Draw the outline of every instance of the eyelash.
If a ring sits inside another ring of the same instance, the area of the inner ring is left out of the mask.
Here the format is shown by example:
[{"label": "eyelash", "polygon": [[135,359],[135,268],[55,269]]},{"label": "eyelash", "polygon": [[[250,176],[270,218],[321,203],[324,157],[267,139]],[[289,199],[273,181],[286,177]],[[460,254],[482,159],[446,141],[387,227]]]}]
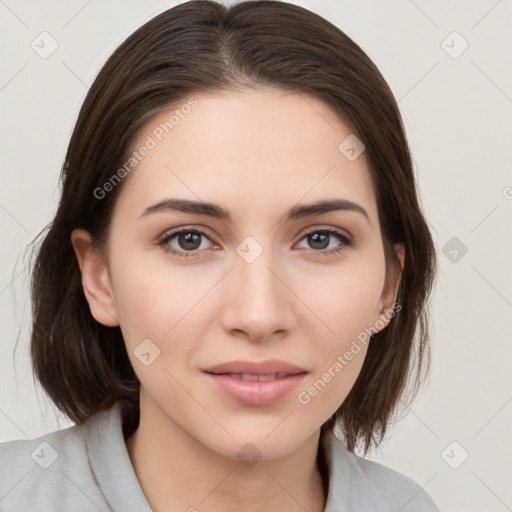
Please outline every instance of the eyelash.
[{"label": "eyelash", "polygon": [[[353,246],[354,244],[353,240],[337,229],[333,228],[326,229],[318,229],[312,230],[304,234],[301,239],[302,240],[308,236],[317,233],[333,235],[342,243],[338,247],[328,250],[313,250],[313,252],[321,256],[328,256],[340,253]],[[185,233],[201,234],[210,240],[210,238],[206,232],[198,228],[187,228],[165,233],[158,242],[164,252],[173,254],[179,257],[195,257],[199,251],[196,250],[187,252],[175,250],[168,245],[169,241],[178,235]]]}]

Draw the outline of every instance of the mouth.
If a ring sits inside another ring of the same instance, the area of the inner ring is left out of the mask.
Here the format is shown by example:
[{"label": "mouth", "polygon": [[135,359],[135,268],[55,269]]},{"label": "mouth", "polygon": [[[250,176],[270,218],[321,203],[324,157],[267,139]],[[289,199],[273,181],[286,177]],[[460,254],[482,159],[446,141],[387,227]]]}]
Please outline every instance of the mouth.
[{"label": "mouth", "polygon": [[277,373],[265,375],[260,375],[245,373],[242,374],[238,373],[226,373],[220,374],[210,373],[213,375],[225,375],[234,379],[246,381],[270,381],[276,379],[281,379],[286,377],[290,375],[283,372],[279,372],[281,373]]},{"label": "mouth", "polygon": [[205,368],[203,371],[214,374],[247,375],[258,376],[272,376],[280,378],[286,375],[292,375],[307,372],[307,370],[297,365],[276,359],[271,359],[259,362],[246,360],[235,360],[226,362]]},{"label": "mouth", "polygon": [[296,365],[277,360],[271,360],[259,362],[242,361],[238,360],[225,363],[204,369],[203,373],[216,390],[229,398],[245,405],[258,406],[270,405],[279,401],[288,395],[301,384],[308,371]]}]

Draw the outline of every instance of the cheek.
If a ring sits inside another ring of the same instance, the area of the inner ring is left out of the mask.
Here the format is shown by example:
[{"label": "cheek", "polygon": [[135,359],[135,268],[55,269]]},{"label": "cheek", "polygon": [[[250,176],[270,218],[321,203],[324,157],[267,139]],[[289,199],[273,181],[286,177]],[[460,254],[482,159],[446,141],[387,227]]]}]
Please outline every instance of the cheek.
[{"label": "cheek", "polygon": [[210,311],[205,309],[212,302],[204,299],[218,280],[218,277],[210,275],[207,269],[203,271],[193,267],[179,267],[166,263],[165,255],[156,254],[157,248],[145,253],[134,254],[123,258],[113,271],[112,279],[116,305],[127,345],[134,348],[138,343],[147,338],[151,339],[162,349],[174,339],[180,339],[180,350],[186,350],[189,340],[198,339],[196,334],[205,330],[204,325],[210,317]]},{"label": "cheek", "polygon": [[[322,287],[309,286],[305,292],[315,306],[314,310],[321,321],[309,322],[309,338],[315,341],[314,357],[316,358],[315,372],[301,388],[297,397],[299,404],[308,408],[310,413],[326,420],[341,405],[353,386],[361,370],[367,351],[369,336],[368,328],[372,327],[384,282],[385,272],[384,261],[377,260],[371,252],[369,258],[360,257],[356,263],[344,266],[337,272],[333,272],[329,279],[322,279]],[[303,329],[308,329],[304,323]]]},{"label": "cheek", "polygon": [[358,256],[349,263],[331,271],[328,276],[315,281],[308,279],[309,286],[304,292],[324,326],[328,328],[331,340],[328,346],[335,346],[339,350],[362,332],[373,325],[384,285],[385,275],[384,260],[380,261],[370,254],[370,257]]},{"label": "cheek", "polygon": [[168,393],[172,393],[174,406],[178,407],[187,407],[187,394],[182,392],[178,382],[182,382],[189,369],[192,354],[201,340],[201,336],[207,329],[204,324],[208,321],[209,313],[204,310],[205,304],[199,301],[207,292],[206,284],[201,279],[186,272],[171,271],[161,267],[144,265],[143,258],[125,260],[122,268],[118,269],[115,288],[116,304],[121,322],[123,336],[132,366],[144,388],[151,390],[151,395],[156,396],[162,394],[161,398],[168,400]]}]

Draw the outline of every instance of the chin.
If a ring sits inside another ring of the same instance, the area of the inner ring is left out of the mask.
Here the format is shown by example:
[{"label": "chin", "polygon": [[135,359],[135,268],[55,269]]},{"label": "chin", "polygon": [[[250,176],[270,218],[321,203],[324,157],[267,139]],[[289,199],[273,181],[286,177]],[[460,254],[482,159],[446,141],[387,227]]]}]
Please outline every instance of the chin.
[{"label": "chin", "polygon": [[[246,463],[248,467],[259,461],[272,461],[284,458],[292,453],[298,448],[310,437],[306,434],[302,435],[297,431],[293,431],[289,428],[280,427],[278,421],[271,429],[258,429],[253,426],[249,426],[246,428],[239,428],[233,431],[233,438],[226,436],[218,439],[219,443],[212,443],[212,437],[208,438],[207,445],[214,451],[224,457]],[[240,434],[236,434],[237,430]]]}]

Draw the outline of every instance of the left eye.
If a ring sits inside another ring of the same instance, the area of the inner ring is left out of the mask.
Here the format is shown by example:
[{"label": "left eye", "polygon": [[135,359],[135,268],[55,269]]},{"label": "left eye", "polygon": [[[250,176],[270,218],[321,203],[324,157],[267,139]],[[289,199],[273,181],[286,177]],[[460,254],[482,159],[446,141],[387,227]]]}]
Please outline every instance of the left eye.
[{"label": "left eye", "polygon": [[[305,234],[302,240],[306,239],[310,245],[319,250],[313,252],[329,254],[340,251],[353,245],[353,243],[351,239],[343,233],[333,228],[325,230],[316,230]],[[333,237],[340,242],[337,246],[329,248],[329,245],[333,238]]]}]

